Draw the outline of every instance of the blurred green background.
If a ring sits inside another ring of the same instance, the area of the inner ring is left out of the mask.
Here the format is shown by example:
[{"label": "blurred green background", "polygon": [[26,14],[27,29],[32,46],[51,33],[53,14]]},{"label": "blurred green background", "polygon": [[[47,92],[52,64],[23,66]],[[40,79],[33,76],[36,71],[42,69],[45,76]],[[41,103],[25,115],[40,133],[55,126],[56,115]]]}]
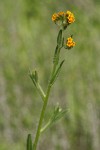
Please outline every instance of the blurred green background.
[{"label": "blurred green background", "polygon": [[100,146],[100,40],[100,0],[60,0],[62,1],[54,0],[43,1],[31,0],[0,0],[0,150],[25,150],[27,134],[31,132],[34,140],[35,134],[41,108],[42,102],[28,75],[28,71],[36,68],[39,73],[40,81],[45,91],[49,77],[50,71],[52,67],[52,59],[56,43],[56,39],[58,32],[58,27],[52,22],[51,17],[54,12],[70,10],[74,13],[76,20],[74,24],[70,25],[69,29],[65,31],[65,36],[74,35],[74,39],[77,43],[75,48],[70,51],[62,50],[61,58],[67,59],[66,60],[59,77],[56,83],[53,87],[45,118],[45,122],[49,117],[54,107],[58,101],[60,106],[68,109],[68,112],[64,118],[45,132],[40,140],[38,147],[38,150],[99,150]]}]

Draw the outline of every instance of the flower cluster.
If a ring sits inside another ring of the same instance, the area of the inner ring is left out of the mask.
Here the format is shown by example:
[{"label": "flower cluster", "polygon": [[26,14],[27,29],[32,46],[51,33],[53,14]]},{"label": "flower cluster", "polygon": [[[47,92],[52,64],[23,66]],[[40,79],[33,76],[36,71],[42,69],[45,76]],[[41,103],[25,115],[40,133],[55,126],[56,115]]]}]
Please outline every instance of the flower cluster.
[{"label": "flower cluster", "polygon": [[70,24],[74,22],[75,20],[74,14],[69,11],[68,10],[65,14],[65,16],[67,17],[67,21],[69,25]]},{"label": "flower cluster", "polygon": [[55,22],[64,18],[64,14],[66,13],[63,12],[57,12],[59,13],[54,13],[52,16],[52,21],[54,21]]},{"label": "flower cluster", "polygon": [[[57,13],[54,13],[52,16],[52,21],[60,27],[60,30],[64,31],[68,26],[69,25],[73,23],[74,21],[75,23],[75,18],[73,13],[71,11],[67,11],[65,12],[61,11]],[[63,45],[65,49],[69,49],[73,48],[76,44],[73,40],[72,36],[68,37],[65,43],[66,44],[63,44]],[[60,41],[62,38],[62,37],[58,36],[59,38],[57,38],[58,40],[58,42],[60,38]],[[63,39],[63,43],[64,43],[64,37]],[[59,42],[58,43],[59,46]]]},{"label": "flower cluster", "polygon": [[73,41],[72,37],[69,37],[66,42],[66,45],[68,49],[69,49],[75,46],[77,44]]},{"label": "flower cluster", "polygon": [[[58,25],[62,26],[64,30],[65,29],[66,29],[67,26],[75,21],[75,18],[73,13],[69,11],[65,12],[61,12],[55,13],[52,15],[52,21],[54,22]],[[60,25],[59,23],[60,20]]]}]

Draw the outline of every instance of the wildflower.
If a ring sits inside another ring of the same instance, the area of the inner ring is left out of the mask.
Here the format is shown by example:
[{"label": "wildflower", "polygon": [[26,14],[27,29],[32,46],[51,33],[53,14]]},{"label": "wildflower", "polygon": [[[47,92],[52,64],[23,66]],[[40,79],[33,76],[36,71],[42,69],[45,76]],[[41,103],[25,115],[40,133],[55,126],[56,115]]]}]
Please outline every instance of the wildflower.
[{"label": "wildflower", "polygon": [[74,22],[75,20],[74,15],[72,14],[68,16],[67,19],[68,23],[70,24]]},{"label": "wildflower", "polygon": [[68,49],[69,49],[75,46],[77,44],[73,41],[72,37],[69,37],[66,42],[66,45]]},{"label": "wildflower", "polygon": [[65,14],[65,16],[68,16],[72,14],[70,11],[67,11]]},{"label": "wildflower", "polygon": [[66,13],[62,12],[58,12],[58,16],[60,17],[64,17],[64,14]]},{"label": "wildflower", "polygon": [[61,11],[62,12],[54,13],[52,16],[52,21],[53,21],[64,30],[68,27],[67,26],[75,21],[75,18],[73,13],[69,11],[65,12]]},{"label": "wildflower", "polygon": [[67,18],[66,17],[68,24],[69,24],[73,23],[75,20],[74,14],[69,11],[68,10],[65,14],[65,15]]},{"label": "wildflower", "polygon": [[52,16],[52,21],[55,21],[53,22],[57,21],[58,17],[58,14],[54,13]]},{"label": "wildflower", "polygon": [[55,21],[63,20],[64,14],[64,12],[57,12],[59,13],[54,13],[52,16],[52,21],[57,22]]}]

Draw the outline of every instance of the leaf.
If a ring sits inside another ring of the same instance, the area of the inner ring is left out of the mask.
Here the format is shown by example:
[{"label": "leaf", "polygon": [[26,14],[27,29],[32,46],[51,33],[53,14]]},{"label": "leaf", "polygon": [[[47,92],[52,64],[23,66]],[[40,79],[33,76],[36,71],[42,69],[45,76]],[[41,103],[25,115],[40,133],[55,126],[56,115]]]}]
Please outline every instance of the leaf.
[{"label": "leaf", "polygon": [[64,36],[62,39],[62,48],[64,45]]},{"label": "leaf", "polygon": [[58,51],[58,45],[57,45],[55,50],[55,54],[53,55],[56,55]]},{"label": "leaf", "polygon": [[36,70],[35,71],[35,81],[38,82],[38,74]]},{"label": "leaf", "polygon": [[52,78],[50,82],[50,84],[53,84],[57,78],[63,64],[65,60],[63,60],[60,64]]},{"label": "leaf", "polygon": [[28,134],[27,141],[27,150],[33,150],[32,145],[32,143],[31,134]]},{"label": "leaf", "polygon": [[66,114],[67,110],[61,110],[56,116],[54,120],[54,122],[60,119]]},{"label": "leaf", "polygon": [[44,102],[45,96],[45,94],[43,90],[38,81],[38,74],[36,70],[33,72],[29,73],[29,75],[32,81],[36,88],[42,99]]},{"label": "leaf", "polygon": [[67,109],[62,110],[59,106],[59,105],[58,103],[56,107],[55,107],[53,112],[49,120],[45,126],[41,129],[41,132],[43,132],[48,128],[52,126],[53,124],[54,123],[59,120],[63,117],[64,117],[65,113],[66,115]]},{"label": "leaf", "polygon": [[57,41],[57,45],[60,46],[62,42],[62,30],[60,30],[58,34]]},{"label": "leaf", "polygon": [[36,88],[36,86],[35,75],[33,73],[29,73],[29,75],[32,81]]},{"label": "leaf", "polygon": [[59,56],[61,48],[64,46],[64,37],[62,37],[62,30],[60,30],[57,37],[57,44],[54,55],[53,62],[54,63],[58,64],[59,60]]},{"label": "leaf", "polygon": [[36,70],[33,72],[29,72],[29,75],[33,82],[36,88],[38,81],[38,74]]},{"label": "leaf", "polygon": [[60,105],[57,105],[54,110],[53,114],[51,118],[52,123],[53,123],[58,120],[60,119],[66,114],[67,110],[63,110],[58,106]]},{"label": "leaf", "polygon": [[52,62],[57,64],[59,60],[59,53],[58,55],[59,48],[57,44],[55,51],[53,60],[54,61]]}]

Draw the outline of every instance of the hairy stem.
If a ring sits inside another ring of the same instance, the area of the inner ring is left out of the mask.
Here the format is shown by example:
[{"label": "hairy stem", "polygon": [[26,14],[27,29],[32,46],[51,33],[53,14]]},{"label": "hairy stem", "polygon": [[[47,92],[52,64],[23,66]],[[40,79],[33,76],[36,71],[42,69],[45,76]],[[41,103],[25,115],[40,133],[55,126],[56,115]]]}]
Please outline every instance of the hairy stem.
[{"label": "hairy stem", "polygon": [[48,86],[46,97],[43,105],[41,113],[39,122],[38,127],[36,134],[35,141],[34,140],[33,150],[36,150],[39,138],[40,134],[40,132],[43,120],[46,108],[48,100],[48,99],[50,92],[51,86]]},{"label": "hairy stem", "polygon": [[[50,80],[48,85],[46,95],[42,92],[42,97],[44,101],[42,102],[44,102],[42,108],[39,121],[36,134],[33,146],[33,150],[36,150],[37,148],[37,146],[41,132],[42,123],[44,118],[44,116],[46,109],[47,105],[50,92],[52,86],[51,81],[56,70],[59,59],[58,58],[58,62],[57,60],[53,65],[53,68],[51,74]],[[59,53],[60,53],[60,49],[63,48],[58,46]],[[41,92],[41,88],[39,87],[40,92]]]},{"label": "hairy stem", "polygon": [[[38,126],[35,139],[33,146],[33,150],[36,150],[38,142],[40,136],[42,124],[44,117],[45,112],[48,101],[49,96],[51,88],[51,84],[49,82],[48,86],[46,96],[44,99],[44,104],[43,104],[41,112]],[[52,71],[50,80],[51,80],[56,68],[56,66],[54,63],[53,70]]]}]

